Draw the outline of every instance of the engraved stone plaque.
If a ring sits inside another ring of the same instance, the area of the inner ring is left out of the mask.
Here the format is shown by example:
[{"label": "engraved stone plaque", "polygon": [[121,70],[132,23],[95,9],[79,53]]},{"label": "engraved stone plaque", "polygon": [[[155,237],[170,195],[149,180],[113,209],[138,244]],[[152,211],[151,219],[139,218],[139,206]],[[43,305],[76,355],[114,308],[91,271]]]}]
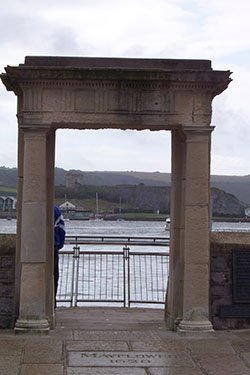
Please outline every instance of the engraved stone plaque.
[{"label": "engraved stone plaque", "polygon": [[250,303],[250,251],[242,249],[234,249],[233,252],[233,303]]},{"label": "engraved stone plaque", "polygon": [[68,365],[78,367],[90,367],[94,366],[99,367],[168,367],[192,367],[193,363],[187,353],[183,352],[176,353],[150,352],[82,352],[68,352]]}]

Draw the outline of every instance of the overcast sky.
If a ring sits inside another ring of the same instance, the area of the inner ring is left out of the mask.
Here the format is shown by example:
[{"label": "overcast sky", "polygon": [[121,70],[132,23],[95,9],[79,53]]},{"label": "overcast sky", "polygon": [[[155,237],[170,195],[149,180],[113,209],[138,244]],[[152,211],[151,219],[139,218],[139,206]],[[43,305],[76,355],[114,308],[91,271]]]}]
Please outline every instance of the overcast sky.
[{"label": "overcast sky", "polygon": [[[216,127],[212,137],[211,174],[238,175],[250,174],[249,162],[250,144],[250,24],[249,20],[250,8],[250,0],[87,0],[12,0],[1,7],[0,18],[0,64],[2,73],[7,65],[15,66],[23,62],[26,55],[96,56],[101,57],[181,58],[188,59],[210,59],[214,70],[231,70],[233,81],[227,90],[214,99],[212,124]],[[125,170],[170,172],[170,132],[128,131],[117,131],[113,130],[97,131],[57,130],[56,165],[66,169],[97,170]],[[0,165],[11,167],[17,166],[17,139],[16,98],[12,92],[7,92],[4,86],[0,83],[0,120],[1,132]]]}]

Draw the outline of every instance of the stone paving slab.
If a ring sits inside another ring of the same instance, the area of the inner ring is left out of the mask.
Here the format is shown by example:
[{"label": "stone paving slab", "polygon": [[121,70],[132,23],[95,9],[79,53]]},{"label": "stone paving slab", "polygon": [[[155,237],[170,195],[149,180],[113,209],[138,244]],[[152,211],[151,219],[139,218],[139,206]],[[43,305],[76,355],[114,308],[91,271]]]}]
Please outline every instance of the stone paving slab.
[{"label": "stone paving slab", "polygon": [[250,367],[247,367],[241,359],[237,355],[227,354],[222,353],[220,354],[207,354],[197,355],[193,356],[194,361],[198,364],[199,368],[203,371],[204,374],[215,375],[250,375]]},{"label": "stone paving slab", "polygon": [[19,340],[17,341],[13,339],[12,340],[8,339],[4,339],[3,341],[0,337],[0,356],[3,355],[7,355],[11,353],[13,355],[21,355],[22,349],[24,345],[24,340]]},{"label": "stone paving slab", "polygon": [[82,368],[68,367],[67,371],[67,375],[148,375],[148,374],[144,369],[136,368],[112,368],[108,367],[104,368],[96,368],[90,367]]},{"label": "stone paving slab", "polygon": [[85,352],[68,352],[68,365],[72,367],[74,366],[79,367],[89,367],[93,366],[98,367],[194,367],[194,363],[190,358],[187,353],[183,352],[176,353],[156,352]]},{"label": "stone paving slab", "polygon": [[74,340],[100,341],[104,341],[106,340],[111,341],[115,340],[122,341],[149,341],[158,340],[159,336],[152,330],[143,331],[139,331],[131,330],[133,331],[125,330],[119,330],[121,331],[115,330],[106,331],[90,330],[78,330],[74,332]]},{"label": "stone paving slab", "polygon": [[0,375],[19,375],[19,371],[21,360],[21,356],[19,355],[8,355],[4,354],[3,356],[1,353],[0,358]]},{"label": "stone paving slab", "polygon": [[63,326],[59,327],[57,327],[54,329],[50,331],[49,337],[53,338],[54,336],[57,339],[73,340],[74,338],[74,330],[72,329],[66,328]]},{"label": "stone paving slab", "polygon": [[159,340],[155,340],[151,342],[139,341],[134,341],[129,343],[133,351],[157,351],[174,352],[178,352],[187,350],[187,346],[186,343],[178,341],[171,340],[163,342],[164,341]]},{"label": "stone paving slab", "polygon": [[209,339],[205,340],[206,339],[199,339],[201,340],[188,341],[187,346],[188,350],[192,353],[230,353],[235,354],[235,352],[233,349],[232,345],[228,341],[224,340]]},{"label": "stone paving slab", "polygon": [[55,364],[23,364],[21,370],[21,374],[19,375],[64,375],[63,369],[63,365]]},{"label": "stone paving slab", "polygon": [[[161,367],[163,368],[158,367],[156,368],[151,368],[147,369],[147,375],[204,375],[204,373],[200,370],[196,368],[187,368],[189,367],[176,368],[170,367],[172,368]],[[217,374],[220,375],[227,375],[225,374]]]},{"label": "stone paving slab", "polygon": [[123,341],[117,341],[113,342],[105,341],[67,341],[66,344],[66,350],[69,351],[128,351],[129,349],[128,343]]},{"label": "stone paving slab", "polygon": [[234,334],[234,337],[246,340],[250,340],[250,329],[241,330],[237,330],[237,329],[230,332]]},{"label": "stone paving slab", "polygon": [[31,340],[26,342],[24,348],[24,356],[23,363],[29,363],[33,364],[38,363],[58,363],[62,362],[63,353],[62,352],[63,348],[62,341],[54,339],[50,340],[41,338],[40,340]]},{"label": "stone paving slab", "polygon": [[232,340],[231,342],[232,346],[236,352],[250,352],[250,340]]},{"label": "stone paving slab", "polygon": [[244,362],[249,368],[249,375],[250,373],[250,352],[245,352],[247,353],[241,353],[240,357],[242,358]]}]

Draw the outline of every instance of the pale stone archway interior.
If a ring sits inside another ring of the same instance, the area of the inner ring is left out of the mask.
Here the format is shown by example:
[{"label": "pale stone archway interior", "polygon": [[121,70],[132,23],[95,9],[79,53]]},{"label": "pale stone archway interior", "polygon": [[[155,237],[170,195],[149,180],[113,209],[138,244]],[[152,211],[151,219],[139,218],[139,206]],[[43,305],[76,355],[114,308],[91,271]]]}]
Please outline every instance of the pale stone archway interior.
[{"label": "pale stone archway interior", "polygon": [[53,234],[53,200],[55,141],[55,130],[59,128],[84,129],[131,129],[170,130],[172,134],[172,172],[170,273],[166,314],[166,320],[171,329],[177,328],[180,332],[211,331],[212,327],[209,317],[209,252],[210,196],[209,192],[210,164],[211,114],[212,98],[226,89],[230,81],[230,71],[214,71],[209,60],[132,59],[54,57],[25,57],[25,63],[15,67],[8,66],[1,78],[7,89],[14,92],[18,98],[18,127],[19,131],[18,150],[18,200],[16,317],[15,332],[39,331],[47,333],[54,323],[52,262]]}]

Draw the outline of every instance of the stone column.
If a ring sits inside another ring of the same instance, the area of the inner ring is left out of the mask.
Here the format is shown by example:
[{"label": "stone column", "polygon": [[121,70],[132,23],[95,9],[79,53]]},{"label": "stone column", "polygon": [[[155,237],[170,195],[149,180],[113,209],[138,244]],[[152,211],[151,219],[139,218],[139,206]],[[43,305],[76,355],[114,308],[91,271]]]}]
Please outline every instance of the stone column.
[{"label": "stone column", "polygon": [[14,315],[15,321],[19,315],[20,291],[20,280],[21,266],[20,262],[21,246],[21,226],[22,206],[23,180],[23,164],[24,142],[23,131],[19,126],[18,131],[18,168],[17,191],[17,204],[16,213],[17,217],[16,232],[16,246],[15,269],[15,306],[14,311],[15,309]]},{"label": "stone column", "polygon": [[19,316],[16,322],[15,329],[15,333],[26,332],[34,332],[47,333],[49,330],[49,324],[46,313],[46,257],[47,235],[46,231],[47,225],[47,202],[46,179],[46,144],[47,128],[35,127],[37,128],[23,128],[24,143],[23,164],[23,184],[21,230],[21,248],[20,261],[21,265],[20,284],[20,295]]},{"label": "stone column", "polygon": [[196,332],[212,332],[212,325],[209,319],[209,263],[210,229],[210,138],[213,127],[184,127],[183,131],[186,137],[186,161],[185,176],[186,180],[185,189],[184,216],[184,234],[183,253],[184,257],[183,270],[183,318],[178,326],[179,333]]},{"label": "stone column", "polygon": [[183,211],[185,187],[185,136],[178,130],[172,130],[172,160],[171,183],[171,211],[170,244],[169,275],[167,296],[166,319],[166,323],[170,329],[175,330],[177,325],[182,318],[183,302],[183,261],[184,257],[183,252],[184,228],[184,215]]},{"label": "stone column", "polygon": [[46,278],[47,280],[46,298],[47,302],[47,315],[52,329],[55,325],[54,302],[54,175],[55,153],[55,129],[48,131],[47,138],[47,173],[46,177],[47,181],[47,270],[46,268],[47,274]]}]

